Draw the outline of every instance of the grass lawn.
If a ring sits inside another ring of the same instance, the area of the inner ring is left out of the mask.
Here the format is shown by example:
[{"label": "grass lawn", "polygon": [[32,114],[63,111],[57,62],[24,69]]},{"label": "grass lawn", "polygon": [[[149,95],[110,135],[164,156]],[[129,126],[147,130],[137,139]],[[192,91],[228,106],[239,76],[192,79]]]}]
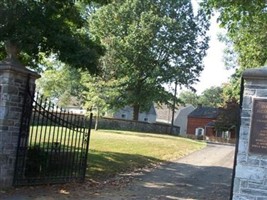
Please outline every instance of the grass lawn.
[{"label": "grass lawn", "polygon": [[145,133],[141,133],[126,131],[100,130],[91,132],[90,147],[88,161],[87,177],[97,180],[111,177],[119,173],[132,171],[137,168],[140,168],[162,162],[170,161],[184,156],[192,152],[205,147],[205,143],[179,137],[175,136],[155,134]]}]

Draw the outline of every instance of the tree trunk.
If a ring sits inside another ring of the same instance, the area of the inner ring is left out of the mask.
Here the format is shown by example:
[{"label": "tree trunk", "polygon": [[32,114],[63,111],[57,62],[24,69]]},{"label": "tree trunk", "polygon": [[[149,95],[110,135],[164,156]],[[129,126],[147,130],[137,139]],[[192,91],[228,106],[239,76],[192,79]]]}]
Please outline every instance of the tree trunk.
[{"label": "tree trunk", "polygon": [[138,121],[140,108],[140,105],[134,105],[133,108],[133,120]]},{"label": "tree trunk", "polygon": [[99,130],[98,129],[98,123],[100,114],[99,113],[99,109],[97,107],[97,114],[95,124],[95,131]]}]

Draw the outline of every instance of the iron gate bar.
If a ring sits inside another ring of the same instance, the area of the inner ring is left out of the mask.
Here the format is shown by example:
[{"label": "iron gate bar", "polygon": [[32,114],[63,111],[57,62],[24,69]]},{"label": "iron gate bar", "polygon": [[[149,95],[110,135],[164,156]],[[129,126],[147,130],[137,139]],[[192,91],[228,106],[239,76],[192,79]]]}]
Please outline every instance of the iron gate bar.
[{"label": "iron gate bar", "polygon": [[84,181],[86,172],[88,152],[89,148],[90,132],[92,124],[92,113],[88,119],[84,116],[78,115],[62,109],[43,98],[43,96],[38,93],[34,96],[30,91],[27,84],[24,101],[23,116],[21,122],[21,127],[18,141],[18,145],[14,179],[13,184],[15,186],[43,184],[58,183],[64,183],[70,181]]}]

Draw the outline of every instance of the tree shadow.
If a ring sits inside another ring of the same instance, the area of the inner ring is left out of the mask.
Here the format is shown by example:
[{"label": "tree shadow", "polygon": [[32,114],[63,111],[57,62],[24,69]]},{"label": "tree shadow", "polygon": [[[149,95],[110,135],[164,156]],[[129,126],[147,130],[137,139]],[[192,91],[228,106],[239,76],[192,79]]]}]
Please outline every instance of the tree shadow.
[{"label": "tree shadow", "polygon": [[215,200],[225,200],[229,199],[230,192],[232,180],[232,169],[223,167],[215,166],[200,166],[170,162],[170,163],[161,165],[160,167],[151,172],[146,173],[142,175],[138,175],[135,182],[130,186],[129,193],[127,198],[131,199],[180,199]]},{"label": "tree shadow", "polygon": [[[138,170],[139,173],[121,174],[117,177],[127,179],[132,178],[130,183],[122,185],[113,185],[108,182],[101,188],[92,186],[88,178],[85,183],[70,183],[62,185],[27,187],[18,188],[0,195],[0,199],[8,200],[23,199],[33,200],[37,198],[42,199],[51,199],[55,200],[66,199],[119,199],[140,200],[163,199],[161,200],[182,199],[211,200],[225,200],[229,199],[230,191],[231,187],[232,169],[218,166],[201,166],[195,165],[176,162],[169,162],[160,165],[156,168],[152,168],[149,170]],[[87,173],[90,174],[90,170],[94,170],[96,176],[91,178],[102,181],[114,177],[118,172],[122,172],[119,167],[122,163],[133,162],[132,168],[130,167],[124,172],[131,172],[134,168],[138,167],[138,163],[152,162],[157,163],[162,161],[153,158],[136,155],[113,152],[93,152],[88,159],[89,167]],[[105,169],[113,169],[113,172],[105,172]],[[103,169],[99,167],[105,164],[107,168]],[[102,154],[101,158],[96,154]]]},{"label": "tree shadow", "polygon": [[135,154],[130,154],[114,152],[107,152],[92,150],[90,150],[88,157],[88,167],[86,173],[88,178],[94,179],[97,181],[102,181],[108,179],[117,175],[120,173],[130,172],[136,169],[153,165],[154,164],[163,162],[162,160],[153,158],[153,157],[146,156]]}]

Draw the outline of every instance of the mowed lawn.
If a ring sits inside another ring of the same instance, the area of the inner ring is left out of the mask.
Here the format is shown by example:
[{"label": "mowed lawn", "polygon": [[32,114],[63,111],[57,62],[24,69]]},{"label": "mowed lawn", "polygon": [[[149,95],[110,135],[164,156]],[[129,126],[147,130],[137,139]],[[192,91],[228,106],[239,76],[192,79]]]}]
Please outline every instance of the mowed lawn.
[{"label": "mowed lawn", "polygon": [[158,163],[169,161],[182,157],[192,152],[200,149],[206,146],[205,143],[175,136],[158,134],[142,133],[126,131],[100,130],[96,131],[92,131],[91,134],[88,161],[87,177],[97,180],[105,179],[124,172],[130,172],[136,169],[151,166]]}]

